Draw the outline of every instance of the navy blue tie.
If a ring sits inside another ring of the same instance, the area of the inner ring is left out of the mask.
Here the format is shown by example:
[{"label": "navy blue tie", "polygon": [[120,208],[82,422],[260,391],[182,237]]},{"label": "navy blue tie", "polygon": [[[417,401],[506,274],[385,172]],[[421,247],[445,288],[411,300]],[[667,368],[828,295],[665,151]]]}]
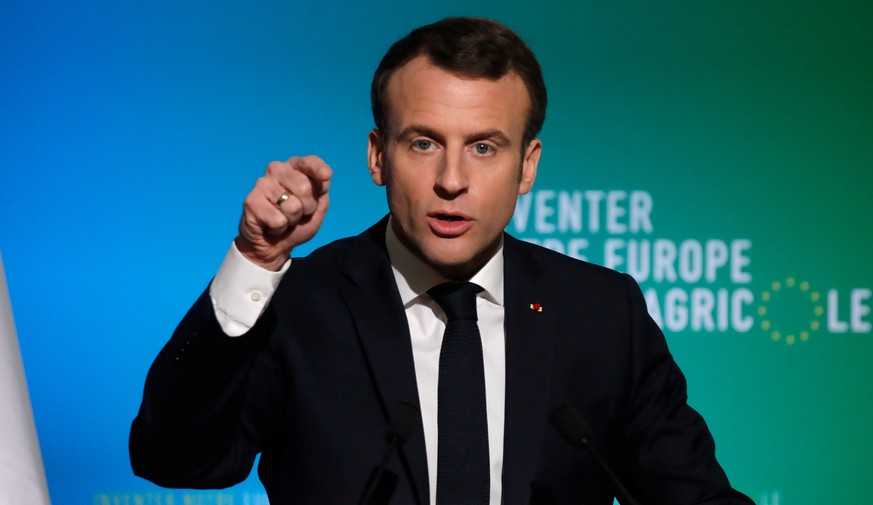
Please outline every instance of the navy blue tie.
[{"label": "navy blue tie", "polygon": [[473,283],[445,283],[429,290],[428,294],[437,302],[446,314],[447,322],[440,353],[438,388],[438,428],[437,505],[488,505],[490,490],[490,476],[484,370],[482,345],[477,324],[476,295],[483,288]]}]

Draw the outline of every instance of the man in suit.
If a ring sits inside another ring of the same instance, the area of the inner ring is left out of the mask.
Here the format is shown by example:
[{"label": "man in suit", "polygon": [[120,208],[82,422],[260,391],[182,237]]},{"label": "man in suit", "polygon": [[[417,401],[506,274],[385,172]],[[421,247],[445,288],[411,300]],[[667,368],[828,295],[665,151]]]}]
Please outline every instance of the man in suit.
[{"label": "man in suit", "polygon": [[[617,488],[589,454],[571,447],[548,420],[560,405],[573,405],[591,424],[590,441],[641,503],[752,503],[731,488],[715,457],[713,439],[699,415],[686,405],[686,385],[658,328],[647,315],[640,290],[629,277],[518,241],[504,233],[519,194],[527,193],[534,183],[542,145],[536,137],[545,118],[546,92],[537,60],[519,37],[502,25],[483,19],[451,18],[415,30],[390,48],[373,77],[372,98],[376,127],[369,134],[368,160],[372,181],[386,188],[390,215],[358,236],[331,243],[306,257],[289,260],[291,250],[315,236],[327,211],[332,171],[319,157],[306,157],[271,163],[246,199],[238,236],[210,287],[192,307],[149,371],[142,407],[131,429],[130,448],[134,472],[162,485],[176,487],[224,487],[243,480],[260,452],[259,474],[272,503],[346,504],[358,501],[372,469],[385,448],[384,432],[395,406],[406,400],[421,409],[419,426],[387,467],[399,479],[391,503],[487,504],[562,503],[611,504]],[[460,324],[437,286],[472,286],[473,326]],[[447,346],[459,334],[475,345],[449,367]],[[466,382],[444,393],[461,376]]]}]

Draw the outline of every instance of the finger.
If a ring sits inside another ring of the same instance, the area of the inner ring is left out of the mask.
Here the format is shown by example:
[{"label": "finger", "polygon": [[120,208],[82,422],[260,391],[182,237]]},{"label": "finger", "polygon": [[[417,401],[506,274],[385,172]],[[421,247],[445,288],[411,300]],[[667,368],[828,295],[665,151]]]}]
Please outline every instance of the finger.
[{"label": "finger", "polygon": [[[312,181],[307,174],[294,168],[290,162],[273,162],[268,165],[265,177],[274,180],[282,188],[274,194],[273,202],[278,203],[280,198],[284,199],[281,206],[283,210],[288,205],[296,211],[296,207],[292,199],[297,200],[301,207],[303,215],[311,215],[317,207],[317,199],[321,192],[320,181]],[[282,194],[288,192],[288,198],[282,198]]]},{"label": "finger", "polygon": [[[243,206],[243,218],[241,223],[241,233],[252,240],[256,240],[258,236],[271,235],[278,235],[283,233],[289,228],[289,222],[287,217],[272,204],[265,201],[261,196],[251,192],[244,201]],[[242,229],[243,225],[246,229]]]},{"label": "finger", "polygon": [[297,191],[304,193],[304,196],[299,196],[297,192],[273,177],[265,176],[262,188],[265,200],[268,202],[286,217],[290,226],[294,225],[307,215],[307,205],[314,205],[314,203],[305,203],[312,198],[305,195],[309,190],[309,184],[305,182],[301,184],[286,184],[297,187]]},{"label": "finger", "polygon": [[317,197],[323,194],[327,193],[332,175],[332,169],[320,158],[313,155],[301,157],[292,157],[287,162],[296,170],[305,175],[312,182],[313,188],[313,194]]},{"label": "finger", "polygon": [[281,195],[288,191],[276,179],[265,176],[258,179],[253,189],[246,198],[244,204],[244,221],[251,227],[253,232],[257,233],[257,228],[263,228],[263,233],[274,234],[281,234],[290,226],[295,225],[300,219],[302,215],[302,206],[297,199],[290,195],[280,206],[276,203]]}]

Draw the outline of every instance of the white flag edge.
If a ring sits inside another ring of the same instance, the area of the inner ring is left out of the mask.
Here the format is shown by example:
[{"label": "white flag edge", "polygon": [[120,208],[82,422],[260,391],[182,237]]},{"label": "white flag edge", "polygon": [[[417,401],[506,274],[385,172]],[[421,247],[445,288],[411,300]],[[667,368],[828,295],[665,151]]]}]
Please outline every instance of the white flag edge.
[{"label": "white flag edge", "polygon": [[37,505],[50,505],[47,483],[28,390],[2,259],[0,253],[0,413],[0,465],[0,505],[32,504]]}]

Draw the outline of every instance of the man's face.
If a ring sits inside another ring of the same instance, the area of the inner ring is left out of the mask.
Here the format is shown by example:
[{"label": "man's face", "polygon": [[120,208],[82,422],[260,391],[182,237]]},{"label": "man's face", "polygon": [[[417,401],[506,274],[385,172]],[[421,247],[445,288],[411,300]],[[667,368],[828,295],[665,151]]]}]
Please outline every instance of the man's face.
[{"label": "man's face", "polygon": [[386,187],[394,230],[402,242],[422,259],[449,278],[464,279],[476,272],[498,249],[503,231],[512,216],[518,195],[528,193],[534,181],[541,148],[540,140],[534,139],[522,153],[522,141],[531,102],[524,82],[512,72],[496,81],[458,77],[433,65],[426,57],[417,57],[396,71],[387,85],[388,132],[373,130],[369,137],[368,160],[373,182]]}]

